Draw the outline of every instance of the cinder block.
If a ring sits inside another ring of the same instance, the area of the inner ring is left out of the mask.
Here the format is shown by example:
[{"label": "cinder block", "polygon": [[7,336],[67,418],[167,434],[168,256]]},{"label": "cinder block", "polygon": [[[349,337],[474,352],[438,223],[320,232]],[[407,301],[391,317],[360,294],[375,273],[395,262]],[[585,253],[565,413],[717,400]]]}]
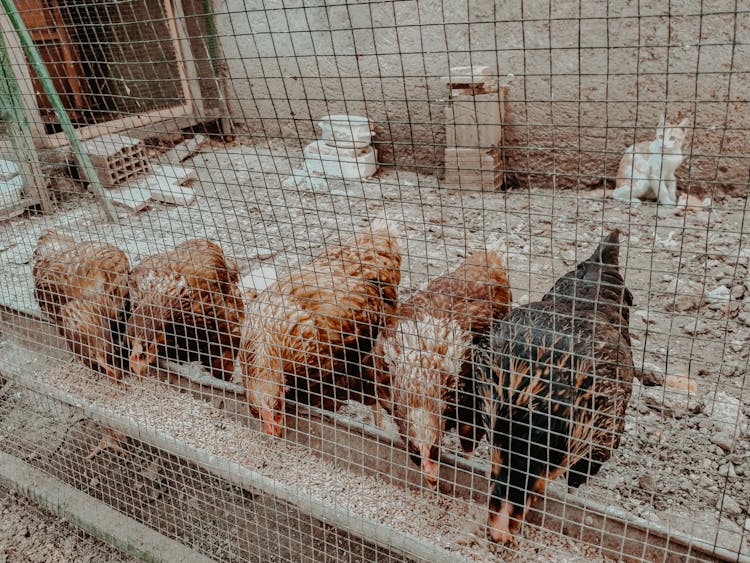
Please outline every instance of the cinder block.
[{"label": "cinder block", "polygon": [[488,94],[461,96],[454,97],[446,108],[445,120],[446,124],[446,143],[447,147],[468,148],[488,148],[500,146],[502,142],[502,95],[498,92]]},{"label": "cinder block", "polygon": [[499,151],[491,149],[445,148],[445,169],[444,184],[456,186],[467,189],[480,189],[486,191],[495,191],[502,185],[502,160]]},{"label": "cinder block", "polygon": [[84,149],[89,156],[99,175],[102,182],[106,187],[110,187],[126,183],[145,173],[150,172],[150,165],[146,157],[145,148],[139,140],[122,135],[113,134],[94,138],[84,143]]}]

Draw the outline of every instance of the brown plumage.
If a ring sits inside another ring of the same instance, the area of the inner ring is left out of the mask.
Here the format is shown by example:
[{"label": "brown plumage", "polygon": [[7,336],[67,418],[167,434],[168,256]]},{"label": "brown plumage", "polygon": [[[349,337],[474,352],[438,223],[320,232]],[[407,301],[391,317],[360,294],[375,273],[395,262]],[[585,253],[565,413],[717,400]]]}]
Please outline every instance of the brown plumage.
[{"label": "brown plumage", "polygon": [[394,418],[414,462],[421,467],[426,480],[435,485],[438,475],[438,449],[444,431],[456,427],[464,450],[470,453],[484,433],[478,418],[479,409],[468,363],[472,342],[487,330],[492,319],[504,315],[510,306],[511,296],[505,265],[497,252],[484,251],[475,253],[454,271],[435,279],[401,305],[397,320],[381,332],[376,342],[373,354],[378,376],[378,392],[383,406]]},{"label": "brown plumage", "polygon": [[34,254],[33,274],[36,299],[41,309],[65,339],[72,351],[88,365],[116,379],[120,379],[123,366],[120,348],[120,336],[123,331],[124,315],[127,307],[129,262],[126,254],[114,245],[90,241],[76,242],[71,236],[48,229],[39,239]]},{"label": "brown plumage", "polygon": [[206,239],[192,239],[179,244],[172,250],[149,257],[133,269],[129,278],[132,312],[127,325],[127,332],[130,348],[130,368],[136,375],[144,375],[157,356],[184,361],[200,361],[213,376],[225,380],[231,380],[240,339],[241,324],[244,317],[244,305],[238,285],[239,273],[234,261],[226,257],[219,246]]},{"label": "brown plumage", "polygon": [[547,484],[567,471],[570,486],[578,486],[596,472],[618,446],[624,423],[624,414],[631,392],[633,367],[628,328],[632,295],[626,287],[619,271],[619,231],[615,230],[602,241],[592,256],[556,282],[553,288],[538,302],[514,309],[501,321],[495,323],[475,354],[475,372],[483,398],[483,420],[492,448],[491,493],[489,507],[489,533],[493,540],[507,543],[512,541],[534,499],[543,495]]},{"label": "brown plumage", "polygon": [[368,356],[378,331],[395,312],[400,273],[401,256],[394,228],[382,219],[373,223],[365,231],[340,245],[329,247],[321,255],[299,270],[282,277],[259,294],[249,307],[242,333],[242,343],[239,358],[248,400],[263,421],[265,433],[278,436],[282,434],[286,399],[334,410],[347,398],[374,402],[374,381]]}]

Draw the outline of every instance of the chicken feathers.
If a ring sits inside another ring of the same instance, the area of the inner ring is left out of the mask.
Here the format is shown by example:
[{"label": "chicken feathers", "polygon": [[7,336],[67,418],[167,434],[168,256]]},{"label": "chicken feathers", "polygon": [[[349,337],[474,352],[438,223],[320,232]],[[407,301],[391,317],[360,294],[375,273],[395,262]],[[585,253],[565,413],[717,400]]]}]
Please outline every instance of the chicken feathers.
[{"label": "chicken feathers", "polygon": [[128,305],[128,290],[127,279],[129,268],[129,259],[122,250],[111,244],[88,241],[76,242],[71,236],[48,229],[39,239],[34,254],[33,276],[35,297],[41,309],[50,321],[54,323],[72,351],[91,367],[119,380],[123,369],[120,347],[120,336],[123,331],[124,316]]},{"label": "chicken feathers", "polygon": [[489,327],[491,319],[503,316],[510,306],[511,296],[505,265],[497,252],[483,251],[475,253],[455,270],[430,282],[425,289],[417,292],[401,306],[397,320],[379,334],[373,355],[377,370],[378,390],[382,405],[395,419],[413,460],[421,469],[426,480],[434,486],[438,476],[438,448],[444,431],[456,427],[464,450],[470,453],[483,434],[469,363],[471,344]]},{"label": "chicken feathers", "polygon": [[282,277],[259,294],[249,306],[242,332],[242,341],[239,359],[248,401],[263,421],[264,432],[278,437],[283,433],[283,420],[287,399],[335,411],[346,398],[374,402],[374,377],[368,368],[370,350],[379,330],[396,311],[401,259],[397,236],[392,225],[382,220],[373,222],[366,230],[340,245],[328,247],[322,254],[299,270]]},{"label": "chicken feathers", "polygon": [[239,272],[234,261],[226,257],[219,246],[206,239],[192,239],[177,245],[173,250],[148,257],[132,270],[129,280],[132,310],[126,329],[130,347],[130,368],[136,375],[144,375],[157,356],[183,361],[200,361],[214,377],[225,380],[232,379],[240,338],[241,324],[244,317],[244,304],[238,284]]},{"label": "chicken feathers", "polygon": [[491,539],[505,543],[512,542],[533,500],[544,493],[547,484],[566,472],[570,486],[578,486],[596,472],[618,446],[624,423],[624,414],[631,392],[633,366],[628,329],[629,307],[634,302],[619,271],[619,231],[615,230],[601,242],[593,255],[557,281],[552,289],[538,302],[514,309],[502,320],[495,322],[475,353],[475,373],[482,397],[484,425],[492,448],[491,490],[488,523]]}]

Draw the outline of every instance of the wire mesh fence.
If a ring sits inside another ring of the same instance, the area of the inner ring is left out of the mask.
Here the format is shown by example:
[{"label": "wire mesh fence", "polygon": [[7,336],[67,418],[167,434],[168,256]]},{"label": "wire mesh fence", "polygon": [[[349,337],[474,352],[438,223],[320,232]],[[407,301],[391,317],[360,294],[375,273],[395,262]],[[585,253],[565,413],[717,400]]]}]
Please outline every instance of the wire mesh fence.
[{"label": "wire mesh fence", "polygon": [[[0,232],[0,469],[5,483],[25,473],[47,478],[50,487],[85,496],[68,517],[137,557],[258,561],[520,560],[750,560],[750,474],[748,372],[750,349],[750,251],[746,218],[750,160],[748,45],[750,10],[743,2],[300,2],[3,1]],[[124,521],[149,539],[138,545],[124,531]]]}]

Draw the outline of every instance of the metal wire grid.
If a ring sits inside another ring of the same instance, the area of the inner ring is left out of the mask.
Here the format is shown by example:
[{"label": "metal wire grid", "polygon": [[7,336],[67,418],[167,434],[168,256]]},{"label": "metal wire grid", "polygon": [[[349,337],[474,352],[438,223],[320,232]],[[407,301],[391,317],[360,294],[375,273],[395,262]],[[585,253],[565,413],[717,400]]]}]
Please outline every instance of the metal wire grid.
[{"label": "metal wire grid", "polygon": [[[673,7],[671,15],[644,4],[639,12],[609,3],[590,9],[524,3],[502,10],[490,3],[438,3],[429,6],[395,2],[318,5],[291,8],[266,6],[216,7],[213,23],[223,52],[229,113],[242,126],[233,143],[207,146],[188,163],[197,171],[197,202],[189,207],[158,206],[109,226],[96,220],[96,206],[84,200],[61,201],[55,214],[2,225],[12,246],[3,298],[34,310],[30,281],[31,253],[43,226],[73,232],[79,240],[107,241],[125,248],[133,265],[188,238],[205,237],[218,242],[244,274],[271,263],[280,277],[311,261],[324,248],[353,236],[382,214],[400,225],[403,260],[400,299],[457,265],[471,252],[504,239],[515,305],[537,299],[566,271],[589,255],[602,233],[617,226],[625,232],[621,261],[627,285],[637,296],[630,323],[637,368],[678,376],[689,369],[699,390],[681,394],[669,385],[648,389],[636,383],[620,449],[579,496],[620,508],[669,532],[694,534],[731,553],[744,543],[747,453],[741,439],[747,404],[743,378],[747,372],[747,294],[746,199],[732,197],[730,188],[747,192],[744,158],[730,147],[748,136],[740,118],[747,75],[739,61],[748,12],[739,6]],[[185,387],[186,377],[170,377],[163,386],[131,380],[140,402],[72,362],[65,369],[36,366],[50,381],[136,423],[136,428],[164,430],[176,443],[208,448],[210,437],[191,442],[188,426],[212,429],[233,447],[215,454],[251,467],[289,486],[289,475],[309,478],[291,482],[301,495],[350,515],[366,516],[468,557],[563,557],[570,552],[588,557],[666,558],[670,555],[633,536],[627,525],[621,543],[606,545],[595,524],[585,524],[577,542],[564,538],[551,510],[543,518],[551,533],[525,528],[522,545],[500,550],[458,519],[482,527],[485,500],[469,503],[457,492],[462,461],[449,455],[442,460],[440,495],[432,494],[402,450],[381,447],[382,466],[343,449],[371,448],[374,439],[326,429],[317,416],[298,411],[284,442],[248,432],[233,440],[218,431],[245,422],[259,429],[242,401],[242,389],[216,383],[200,393],[212,406],[184,400],[182,414],[158,408],[172,386]],[[68,438],[78,453],[45,458],[42,469],[85,490],[98,478],[93,496],[212,557],[298,560],[309,546],[311,559],[341,560],[358,552],[365,561],[400,557],[343,532],[327,531],[304,512],[272,499],[252,503],[207,471],[181,466],[159,486],[127,489],[112,468],[170,467],[178,461],[155,448],[128,440],[129,460],[103,453],[85,466],[82,451],[95,444],[96,426],[84,421],[71,429]],[[434,176],[442,160],[446,75],[451,66],[489,62],[522,75],[511,84],[503,170],[508,186],[521,184],[523,190],[500,193],[443,190]],[[711,210],[680,214],[650,205],[628,206],[601,199],[606,192],[589,190],[614,175],[623,147],[652,136],[657,116],[666,110],[668,117],[690,111],[693,140],[679,184],[713,199]],[[322,179],[301,174],[302,148],[319,137],[314,119],[334,111],[368,115],[376,121],[376,148],[384,168],[373,181]],[[132,114],[159,98],[172,98],[169,83],[140,76],[128,57],[115,63],[124,70],[126,94],[102,93],[102,116]],[[29,456],[29,436],[17,433],[7,444],[16,456]],[[87,4],[67,7],[102,16],[122,8]],[[91,33],[87,45],[100,44],[97,27],[71,25],[77,33]],[[344,413],[369,422],[373,414],[350,404]],[[164,24],[160,16],[133,28],[145,32]],[[469,484],[481,498],[487,482],[474,476]],[[145,136],[154,139],[165,133],[162,125],[150,125]],[[385,481],[380,497],[364,472]],[[47,348],[39,356],[70,362]],[[475,455],[480,461],[490,456],[485,442]],[[21,363],[8,362],[14,374],[25,371]],[[450,441],[442,447],[444,454],[459,447]],[[194,40],[216,41],[202,31]],[[49,399],[48,411],[62,408]],[[164,47],[165,61],[175,55]]]}]

